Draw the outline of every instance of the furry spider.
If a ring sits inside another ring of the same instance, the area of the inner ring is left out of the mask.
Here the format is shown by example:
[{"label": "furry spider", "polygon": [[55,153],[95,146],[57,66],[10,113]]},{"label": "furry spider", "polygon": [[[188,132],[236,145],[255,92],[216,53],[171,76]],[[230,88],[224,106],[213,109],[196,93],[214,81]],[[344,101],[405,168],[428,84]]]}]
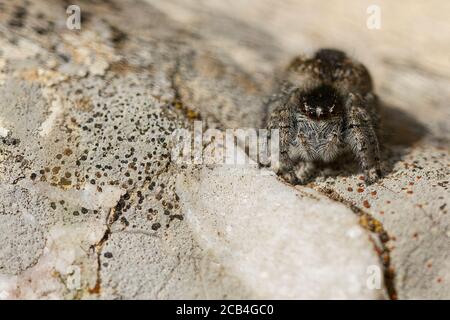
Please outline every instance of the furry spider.
[{"label": "furry spider", "polygon": [[331,49],[320,49],[310,58],[297,57],[288,67],[278,90],[268,101],[268,129],[279,129],[280,145],[279,165],[274,169],[288,182],[306,184],[315,170],[316,163],[327,163],[333,161],[346,150],[350,150],[358,160],[368,185],[374,182],[381,176],[378,139],[375,133],[378,121],[377,106],[377,98],[373,92],[370,74],[364,66],[348,57],[344,52]]}]

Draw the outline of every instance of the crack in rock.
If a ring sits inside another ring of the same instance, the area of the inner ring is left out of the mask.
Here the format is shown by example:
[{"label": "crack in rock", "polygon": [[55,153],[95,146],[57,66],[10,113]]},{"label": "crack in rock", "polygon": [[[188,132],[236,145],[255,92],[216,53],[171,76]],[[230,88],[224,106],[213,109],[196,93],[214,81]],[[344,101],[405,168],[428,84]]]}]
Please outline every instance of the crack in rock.
[{"label": "crack in rock", "polygon": [[329,198],[343,204],[359,216],[359,222],[361,226],[372,233],[377,235],[379,241],[376,242],[372,241],[373,245],[381,260],[384,270],[384,278],[389,297],[393,300],[397,300],[397,292],[394,281],[395,275],[395,271],[391,265],[390,250],[386,245],[386,243],[390,238],[387,232],[380,221],[376,219],[369,213],[363,210],[344,198],[333,189],[324,187],[321,187],[316,189]]}]

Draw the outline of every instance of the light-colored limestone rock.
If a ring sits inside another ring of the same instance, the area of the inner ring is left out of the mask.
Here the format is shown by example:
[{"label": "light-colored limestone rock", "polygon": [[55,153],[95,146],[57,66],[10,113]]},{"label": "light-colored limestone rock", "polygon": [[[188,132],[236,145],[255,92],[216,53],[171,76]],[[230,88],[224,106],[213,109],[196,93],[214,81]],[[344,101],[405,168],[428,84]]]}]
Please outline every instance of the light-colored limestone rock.
[{"label": "light-colored limestone rock", "polygon": [[[308,189],[297,190],[278,181],[273,175],[263,174],[257,169],[223,166],[212,170],[206,168],[194,175],[180,176],[177,189],[187,221],[192,227],[200,244],[218,258],[221,263],[239,277],[243,283],[253,291],[254,297],[264,299],[376,299],[384,296],[382,266],[366,231],[358,225],[356,216],[346,207]],[[377,270],[378,290],[366,284],[371,280],[372,268]]]},{"label": "light-colored limestone rock", "polygon": [[[448,138],[449,111],[448,32],[436,32],[427,19],[445,29],[449,27],[442,2],[408,5],[382,1],[382,30],[367,30],[365,23],[367,3],[308,1],[301,3],[266,0],[238,1],[115,1],[82,3],[81,10],[84,14],[81,31],[66,29],[66,9],[61,1],[5,2],[0,11],[0,241],[0,298],[58,298],[75,299],[106,298],[301,298],[383,298],[386,286],[392,298],[450,298],[448,182],[449,171]],[[384,107],[385,118],[384,179],[369,188],[363,186],[351,161],[322,170],[313,185],[297,189],[253,168],[242,169],[208,166],[185,168],[174,164],[170,159],[172,131],[182,128],[192,129],[194,119],[202,119],[205,128],[258,127],[264,115],[263,98],[270,91],[277,68],[300,52],[309,51],[320,46],[332,46],[344,49],[369,66]],[[382,290],[368,290],[369,266],[387,268]],[[427,12],[426,17],[412,25],[410,17],[422,12]],[[358,214],[360,224],[373,232],[363,231],[354,213]],[[380,250],[381,262],[373,250]]]},{"label": "light-colored limestone rock", "polygon": [[[448,182],[449,178],[450,67],[447,53],[450,49],[450,24],[448,18],[449,4],[438,0],[410,4],[388,1],[318,1],[314,0],[292,1],[253,0],[224,2],[220,0],[204,1],[170,0],[166,1],[146,0],[186,27],[192,32],[201,34],[211,47],[219,47],[225,51],[245,70],[253,75],[270,78],[278,68],[300,53],[311,52],[320,47],[333,47],[341,49],[364,63],[371,72],[376,91],[383,103],[384,138],[383,163],[385,176],[379,183],[367,188],[362,183],[357,169],[344,159],[340,165],[324,169],[313,187],[327,194],[331,190],[335,199],[366,213],[381,223],[370,229],[383,229],[386,249],[390,250],[389,273],[393,276],[391,297],[402,299],[450,299],[450,242],[448,236],[450,227]],[[380,29],[369,29],[366,24],[371,14],[367,9],[373,5],[379,6],[381,20]]]}]

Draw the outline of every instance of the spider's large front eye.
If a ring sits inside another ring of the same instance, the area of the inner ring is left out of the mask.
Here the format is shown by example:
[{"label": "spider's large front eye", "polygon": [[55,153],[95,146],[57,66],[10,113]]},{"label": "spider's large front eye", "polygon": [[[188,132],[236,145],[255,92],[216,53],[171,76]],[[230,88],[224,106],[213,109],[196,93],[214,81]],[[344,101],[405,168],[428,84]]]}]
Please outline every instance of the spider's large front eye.
[{"label": "spider's large front eye", "polygon": [[322,119],[333,114],[336,114],[341,111],[342,107],[342,100],[338,92],[332,87],[328,85],[322,85],[315,88],[305,94],[301,97],[300,106],[302,112],[312,118],[320,118]]}]

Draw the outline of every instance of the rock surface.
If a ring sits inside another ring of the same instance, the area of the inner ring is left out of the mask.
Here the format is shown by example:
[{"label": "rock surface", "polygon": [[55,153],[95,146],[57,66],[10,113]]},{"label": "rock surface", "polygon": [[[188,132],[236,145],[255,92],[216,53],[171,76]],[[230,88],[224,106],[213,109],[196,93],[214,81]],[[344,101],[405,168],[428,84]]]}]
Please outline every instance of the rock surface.
[{"label": "rock surface", "polygon": [[295,190],[275,179],[274,175],[262,174],[259,169],[239,168],[224,166],[213,170],[205,169],[194,175],[180,177],[177,189],[187,221],[197,236],[199,244],[213,252],[227,269],[240,278],[243,284],[254,292],[254,297],[262,299],[278,298],[287,299],[375,299],[384,297],[384,290],[377,290],[367,286],[368,274],[373,267],[378,270],[379,289],[382,289],[382,275],[380,263],[375,251],[367,250],[373,246],[364,229],[358,225],[356,216],[346,207],[323,197],[319,193],[306,189]]},{"label": "rock surface", "polygon": [[[411,30],[401,5],[382,2],[382,30],[368,30],[365,24],[366,6],[308,0],[304,7],[290,2],[254,1],[224,5],[222,1],[81,1],[82,30],[68,30],[65,4],[55,0],[43,2],[0,2],[0,241],[0,298],[62,298],[71,299],[112,298],[213,298],[437,298],[450,298],[448,187],[449,168],[448,139],[449,108],[448,40],[448,32],[435,35],[432,27]],[[171,161],[172,133],[179,128],[192,129],[194,120],[201,119],[205,128],[259,127],[263,118],[262,100],[272,86],[274,72],[294,55],[317,46],[336,46],[355,53],[372,71],[384,106],[386,133],[383,155],[384,179],[369,188],[362,186],[357,169],[346,163],[324,168],[314,183],[306,187],[292,187],[252,166],[241,168],[202,165],[182,166]],[[443,28],[450,27],[442,11],[427,3],[410,6],[411,12],[424,12]],[[385,270],[380,289],[371,289],[369,270]],[[417,52],[411,52],[409,42],[415,43]]]},{"label": "rock surface", "polygon": [[[350,207],[358,214],[362,214],[361,224],[379,233],[386,243],[383,261],[389,264],[386,277],[392,281],[391,297],[402,299],[450,299],[449,269],[450,259],[450,217],[448,213],[450,164],[449,150],[450,96],[450,64],[446,53],[450,50],[450,25],[446,13],[450,8],[439,0],[412,4],[406,9],[404,4],[387,1],[350,1],[307,1],[297,2],[264,0],[226,2],[218,0],[206,1],[147,1],[189,28],[191,32],[200,33],[214,47],[221,47],[247,72],[269,80],[278,66],[287,64],[295,55],[304,52],[311,52],[320,47],[334,47],[342,49],[367,65],[373,77],[375,88],[383,104],[384,136],[382,140],[384,177],[380,183],[366,189],[359,178],[358,170],[345,159],[339,165],[322,170],[321,175],[311,187]],[[380,29],[370,29],[365,25],[371,11],[367,8],[375,4],[379,7],[381,20]]]}]

